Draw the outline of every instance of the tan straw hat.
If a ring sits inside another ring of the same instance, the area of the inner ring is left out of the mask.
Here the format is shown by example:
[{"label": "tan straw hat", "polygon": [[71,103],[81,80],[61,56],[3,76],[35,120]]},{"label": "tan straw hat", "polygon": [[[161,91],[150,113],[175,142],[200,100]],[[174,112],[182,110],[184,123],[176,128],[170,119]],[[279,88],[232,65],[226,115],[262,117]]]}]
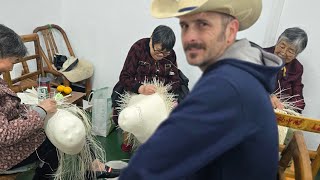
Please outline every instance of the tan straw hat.
[{"label": "tan straw hat", "polygon": [[255,23],[259,17],[261,13],[262,7],[262,0],[153,0],[151,7],[151,13],[153,17],[160,18],[177,17],[183,15],[209,11],[218,12],[231,15],[238,19],[240,24],[239,31],[247,29]]},{"label": "tan straw hat", "polygon": [[60,72],[71,82],[77,82],[90,78],[93,74],[94,69],[92,63],[91,63],[88,61],[81,59],[76,58],[72,56],[70,56],[64,63],[62,67],[63,68],[58,71]]}]

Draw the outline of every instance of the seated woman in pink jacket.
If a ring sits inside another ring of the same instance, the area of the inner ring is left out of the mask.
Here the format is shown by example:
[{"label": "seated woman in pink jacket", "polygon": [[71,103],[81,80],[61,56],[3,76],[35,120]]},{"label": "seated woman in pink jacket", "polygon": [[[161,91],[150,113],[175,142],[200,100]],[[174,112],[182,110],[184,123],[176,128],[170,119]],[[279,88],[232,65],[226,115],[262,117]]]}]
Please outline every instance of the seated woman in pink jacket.
[{"label": "seated woman in pink jacket", "polygon": [[[45,174],[52,174],[57,167],[58,163],[57,154],[55,148],[46,137],[43,127],[45,118],[48,113],[53,113],[57,111],[56,101],[49,99],[43,101],[37,106],[29,106],[22,104],[20,98],[9,88],[4,80],[0,78],[0,171],[5,171],[23,166],[39,160],[39,158],[46,162],[42,168],[37,168],[34,179],[44,180],[50,178]],[[14,31],[7,27],[0,24],[0,73],[12,70],[13,64],[17,59],[26,55],[27,50],[20,38]]]},{"label": "seated woman in pink jacket", "polygon": [[[295,107],[300,108],[296,110],[301,113],[305,106],[305,103],[303,95],[303,89],[304,85],[302,83],[303,65],[295,58],[307,47],[308,37],[305,31],[297,27],[287,29],[282,33],[278,39],[277,43],[274,47],[265,48],[266,51],[273,53],[283,59],[285,65],[279,73],[278,72],[276,87],[276,91],[282,90],[282,95],[290,97],[289,102],[292,102]],[[275,101],[273,101],[274,106],[278,106],[274,104],[278,100],[276,99],[270,98]]]}]

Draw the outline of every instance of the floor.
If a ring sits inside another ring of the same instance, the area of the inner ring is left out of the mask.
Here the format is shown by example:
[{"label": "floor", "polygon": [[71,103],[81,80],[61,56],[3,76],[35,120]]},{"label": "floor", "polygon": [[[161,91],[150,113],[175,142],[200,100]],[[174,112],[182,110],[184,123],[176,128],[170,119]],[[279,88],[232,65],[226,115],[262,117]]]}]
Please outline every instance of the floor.
[{"label": "floor", "polygon": [[106,153],[106,157],[107,161],[115,160],[119,160],[128,161],[131,156],[131,154],[130,153],[126,153],[121,150],[122,136],[122,131],[114,128],[107,137],[107,138],[102,137],[98,137],[98,139],[102,144],[102,145],[105,149]]},{"label": "floor", "polygon": [[[121,131],[117,129],[113,129],[107,137],[98,137],[98,140],[103,144],[101,145],[105,148],[107,161],[114,160],[119,160],[128,161],[128,160],[131,156],[132,155],[128,153],[124,153],[120,148],[122,141],[122,133]],[[33,172],[28,172],[18,176],[17,180],[31,180],[33,175]],[[319,172],[315,180],[320,180],[320,172]],[[288,180],[293,180],[289,178],[288,178]]]},{"label": "floor", "polygon": [[[97,138],[105,149],[106,153],[106,157],[107,161],[116,160],[122,160],[127,162],[131,156],[131,155],[132,154],[123,152],[120,147],[121,147],[122,139],[122,131],[114,128],[113,129],[107,137],[97,137]],[[33,174],[33,172],[27,172],[22,174],[17,177],[17,180],[32,180]]]}]

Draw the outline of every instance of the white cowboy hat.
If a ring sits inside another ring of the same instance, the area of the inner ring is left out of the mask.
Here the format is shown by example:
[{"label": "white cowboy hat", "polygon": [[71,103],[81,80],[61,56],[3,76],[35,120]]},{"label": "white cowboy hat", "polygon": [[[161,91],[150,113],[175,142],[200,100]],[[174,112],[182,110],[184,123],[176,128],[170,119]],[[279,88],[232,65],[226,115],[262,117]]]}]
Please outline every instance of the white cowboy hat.
[{"label": "white cowboy hat", "polygon": [[128,106],[121,111],[119,115],[118,123],[120,128],[127,132],[131,133],[137,138],[140,143],[144,143],[154,132],[159,125],[168,117],[170,111],[167,107],[166,103],[162,97],[157,93],[150,95],[145,95],[141,94],[132,96],[128,103]]},{"label": "white cowboy hat", "polygon": [[151,7],[151,13],[153,17],[160,18],[176,17],[184,15],[208,11],[218,12],[231,15],[238,19],[240,24],[239,31],[244,30],[248,28],[256,22],[259,17],[261,13],[262,7],[262,0],[153,0]]},{"label": "white cowboy hat", "polygon": [[79,60],[79,59],[72,56],[71,56],[64,62],[62,68],[58,71],[60,72],[71,82],[77,82],[90,78],[93,74],[93,65],[89,62],[85,60]]},{"label": "white cowboy hat", "polygon": [[61,151],[67,154],[71,155],[78,154],[83,148],[85,143],[86,137],[86,130],[82,120],[75,115],[68,111],[63,109],[58,109],[58,111],[52,115],[47,116],[45,120],[45,124],[44,126],[45,132],[48,138],[55,147]]}]

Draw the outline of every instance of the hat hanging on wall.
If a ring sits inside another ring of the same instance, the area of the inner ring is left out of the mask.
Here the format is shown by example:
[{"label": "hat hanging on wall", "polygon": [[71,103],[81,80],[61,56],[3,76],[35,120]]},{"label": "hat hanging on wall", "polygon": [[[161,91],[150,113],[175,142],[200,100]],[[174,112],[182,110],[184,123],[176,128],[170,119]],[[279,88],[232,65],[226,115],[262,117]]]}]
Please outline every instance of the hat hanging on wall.
[{"label": "hat hanging on wall", "polygon": [[60,72],[71,82],[77,82],[90,78],[93,74],[93,65],[89,62],[85,60],[81,60],[75,57],[71,56],[63,63],[61,70],[60,68],[59,72]]}]

